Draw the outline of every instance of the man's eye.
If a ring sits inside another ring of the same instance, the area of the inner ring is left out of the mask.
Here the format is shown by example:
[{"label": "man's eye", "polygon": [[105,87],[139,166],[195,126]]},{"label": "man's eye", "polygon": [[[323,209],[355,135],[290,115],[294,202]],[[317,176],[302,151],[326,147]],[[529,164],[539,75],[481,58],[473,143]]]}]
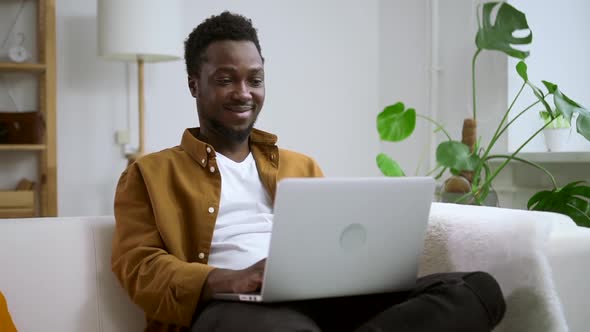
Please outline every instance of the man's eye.
[{"label": "man's eye", "polygon": [[263,79],[255,78],[257,79],[254,79],[250,80],[250,84],[255,87],[259,87],[263,85],[264,82]]},{"label": "man's eye", "polygon": [[227,78],[220,78],[216,80],[217,83],[223,85],[228,85],[232,83],[231,79]]}]

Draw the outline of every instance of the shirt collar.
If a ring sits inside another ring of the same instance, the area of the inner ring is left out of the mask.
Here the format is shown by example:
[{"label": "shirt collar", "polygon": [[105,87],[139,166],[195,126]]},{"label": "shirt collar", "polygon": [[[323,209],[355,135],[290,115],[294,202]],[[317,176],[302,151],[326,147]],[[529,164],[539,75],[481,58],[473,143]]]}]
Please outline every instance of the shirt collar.
[{"label": "shirt collar", "polygon": [[[180,146],[185,151],[202,167],[206,167],[210,156],[215,152],[214,148],[210,145],[198,139],[199,132],[200,128],[196,127],[197,128],[187,128],[183,134]],[[277,141],[277,136],[257,129],[253,129],[250,135],[249,140],[250,144],[259,145],[269,145],[274,146]]]}]

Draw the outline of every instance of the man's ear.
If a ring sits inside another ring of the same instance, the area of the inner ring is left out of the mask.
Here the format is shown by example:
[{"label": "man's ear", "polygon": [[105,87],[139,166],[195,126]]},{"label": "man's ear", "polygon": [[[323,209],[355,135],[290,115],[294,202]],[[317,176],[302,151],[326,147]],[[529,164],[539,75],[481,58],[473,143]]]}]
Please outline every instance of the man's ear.
[{"label": "man's ear", "polygon": [[195,98],[197,98],[198,93],[197,78],[196,78],[191,75],[189,75],[188,78],[188,86],[192,96]]}]

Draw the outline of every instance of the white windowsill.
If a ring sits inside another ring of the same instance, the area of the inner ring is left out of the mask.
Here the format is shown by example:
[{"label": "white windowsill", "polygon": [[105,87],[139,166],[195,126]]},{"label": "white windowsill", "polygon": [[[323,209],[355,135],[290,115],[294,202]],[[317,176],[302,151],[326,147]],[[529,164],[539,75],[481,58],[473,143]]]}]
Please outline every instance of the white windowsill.
[{"label": "white windowsill", "polygon": [[[541,163],[590,163],[590,151],[588,152],[520,152],[517,156],[532,162]],[[489,161],[494,164],[498,164],[504,161],[504,159],[495,159]],[[516,160],[512,162],[518,163]]]}]

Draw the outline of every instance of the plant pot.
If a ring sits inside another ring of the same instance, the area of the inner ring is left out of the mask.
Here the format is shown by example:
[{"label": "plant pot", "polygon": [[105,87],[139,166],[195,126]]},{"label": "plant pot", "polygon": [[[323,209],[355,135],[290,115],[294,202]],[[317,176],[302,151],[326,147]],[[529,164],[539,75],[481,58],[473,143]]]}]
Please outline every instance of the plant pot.
[{"label": "plant pot", "polygon": [[571,128],[545,128],[543,132],[547,149],[550,152],[573,152],[590,151],[590,142]]},{"label": "plant pot", "polygon": [[[474,196],[470,194],[460,202],[457,201],[465,194],[448,192],[444,191],[442,185],[437,185],[435,192],[435,201],[445,203],[451,203],[467,205],[480,205],[475,201]],[[481,205],[486,206],[499,207],[499,200],[496,191],[491,187],[488,195]]]}]

